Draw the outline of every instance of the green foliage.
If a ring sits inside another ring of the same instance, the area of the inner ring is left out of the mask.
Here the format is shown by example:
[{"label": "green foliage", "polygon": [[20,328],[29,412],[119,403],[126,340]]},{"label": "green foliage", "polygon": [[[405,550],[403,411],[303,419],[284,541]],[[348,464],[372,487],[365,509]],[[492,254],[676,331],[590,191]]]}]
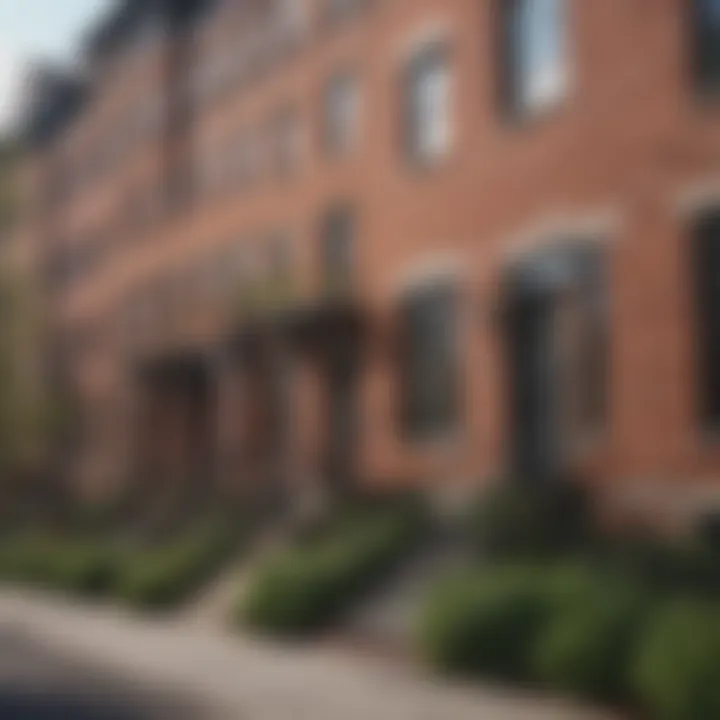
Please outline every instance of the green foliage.
[{"label": "green foliage", "polygon": [[658,611],[642,643],[633,672],[635,695],[650,717],[660,720],[707,720],[720,717],[720,611],[716,606],[698,602],[673,602]]},{"label": "green foliage", "polygon": [[128,560],[121,569],[114,590],[120,598],[135,606],[153,609],[167,608],[181,603],[200,587],[226,560],[238,543],[240,532],[228,525],[214,523],[202,527],[176,541],[161,546]]},{"label": "green foliage", "polygon": [[577,486],[566,484],[544,487],[507,483],[493,489],[482,498],[471,514],[470,529],[476,543],[483,554],[495,557],[536,558],[575,550],[586,545],[592,535],[586,499],[583,491]]},{"label": "green foliage", "polygon": [[395,565],[420,539],[425,524],[422,513],[405,510],[392,509],[349,517],[340,527],[333,527],[281,555],[260,570],[249,590],[240,603],[238,613],[241,620],[257,629],[278,634],[301,634],[313,631],[331,622],[357,598]]},{"label": "green foliage", "polygon": [[22,537],[6,540],[0,548],[0,576],[7,581],[26,583],[82,594],[101,594],[109,590],[117,572],[120,561],[120,553],[110,546],[88,540],[71,540],[36,534],[29,534]]},{"label": "green foliage", "polygon": [[551,610],[552,602],[539,569],[523,567],[508,567],[458,576],[443,583],[431,594],[421,620],[421,642],[427,656],[436,668],[444,670],[485,675],[501,679],[526,680],[531,672],[532,647]]},{"label": "green foliage", "polygon": [[629,695],[629,666],[636,648],[647,603],[643,593],[619,587],[598,576],[584,588],[564,598],[562,603],[556,606],[557,612],[540,634],[534,652],[534,676],[550,686],[580,696],[601,700],[625,700]]}]

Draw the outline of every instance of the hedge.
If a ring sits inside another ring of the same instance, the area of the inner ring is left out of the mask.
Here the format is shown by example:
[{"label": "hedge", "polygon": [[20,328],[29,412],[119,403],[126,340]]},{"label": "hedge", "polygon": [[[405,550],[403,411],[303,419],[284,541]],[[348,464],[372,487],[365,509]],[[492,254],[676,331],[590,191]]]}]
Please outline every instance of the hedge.
[{"label": "hedge", "polygon": [[114,587],[115,594],[121,599],[134,606],[150,609],[160,609],[172,607],[184,601],[194,592],[222,565],[238,544],[242,531],[229,525],[212,523],[198,528],[190,534],[130,559],[121,568]]},{"label": "hedge", "polygon": [[30,534],[5,540],[0,548],[0,577],[7,581],[34,584],[44,587],[83,594],[99,594],[107,592],[112,584],[121,560],[119,551],[107,543],[42,535]]},{"label": "hedge", "polygon": [[166,607],[180,602],[212,574],[235,548],[242,533],[230,523],[205,523],[171,542],[146,550],[123,548],[107,540],[30,532],[5,539],[0,544],[0,580],[68,591],[75,594],[114,595],[134,605],[152,608]]},{"label": "hedge", "polygon": [[720,717],[720,609],[717,605],[694,601],[675,601],[665,604],[658,610],[641,644],[633,669],[633,686],[638,703],[656,720],[707,720]]},{"label": "hedge", "polygon": [[559,598],[549,587],[542,569],[538,567],[508,566],[461,574],[444,581],[431,592],[421,618],[420,644],[429,660],[438,670],[480,675],[502,680],[527,681],[533,677],[534,648],[540,633],[557,606]]},{"label": "hedge", "polygon": [[533,676],[549,686],[579,696],[604,701],[627,700],[631,695],[629,669],[641,635],[648,602],[644,592],[606,584],[598,577],[588,588],[594,586],[594,592],[579,594],[560,605],[556,605],[546,625],[538,635],[533,652]]},{"label": "hedge", "polygon": [[310,541],[290,549],[261,568],[238,605],[238,617],[240,621],[262,631],[278,634],[304,634],[318,629],[330,623],[360,595],[367,590],[396,564],[420,539],[425,526],[424,515],[417,510],[394,509],[361,513]]}]

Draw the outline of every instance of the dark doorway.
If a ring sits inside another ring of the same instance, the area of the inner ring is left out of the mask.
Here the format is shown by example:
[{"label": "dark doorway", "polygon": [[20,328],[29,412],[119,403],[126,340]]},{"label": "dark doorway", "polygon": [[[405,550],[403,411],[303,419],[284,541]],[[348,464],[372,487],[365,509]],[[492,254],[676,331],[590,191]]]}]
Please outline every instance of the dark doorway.
[{"label": "dark doorway", "polygon": [[215,456],[216,418],[214,389],[209,369],[200,357],[178,357],[158,362],[143,370],[142,378],[143,394],[140,418],[136,430],[143,475],[153,476],[153,483],[164,487],[170,492],[197,499],[208,491]]},{"label": "dark doorway", "polygon": [[553,355],[552,323],[553,317],[553,303],[551,298],[521,294],[512,298],[508,313],[507,339],[508,343],[511,412],[512,422],[512,463],[515,476],[521,478],[545,478],[554,474],[561,464],[560,455],[558,418],[560,381],[556,359]]},{"label": "dark doorway", "polygon": [[607,298],[603,256],[597,246],[585,243],[548,250],[531,257],[511,269],[506,279],[505,294],[505,329],[510,405],[510,465],[514,476],[520,480],[537,483],[551,482],[572,472],[577,453],[583,442],[600,429],[604,420],[607,362]]},{"label": "dark doorway", "polygon": [[256,491],[257,499],[278,508],[290,498],[288,493],[292,470],[293,358],[288,348],[273,342],[271,338],[258,338],[255,345],[246,347],[243,362],[243,384],[242,399],[244,436],[242,465]]}]

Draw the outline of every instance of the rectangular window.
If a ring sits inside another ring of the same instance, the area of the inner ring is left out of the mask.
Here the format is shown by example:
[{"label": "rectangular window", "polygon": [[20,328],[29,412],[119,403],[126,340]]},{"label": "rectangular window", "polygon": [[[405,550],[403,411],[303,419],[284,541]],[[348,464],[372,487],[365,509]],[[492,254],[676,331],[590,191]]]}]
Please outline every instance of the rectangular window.
[{"label": "rectangular window", "polygon": [[297,169],[300,163],[301,149],[301,127],[298,115],[291,107],[283,107],[269,121],[272,162],[276,174],[282,176],[290,174]]},{"label": "rectangular window", "polygon": [[336,24],[345,21],[361,10],[366,0],[327,0],[324,13],[326,22],[330,25]]},{"label": "rectangular window", "polygon": [[323,236],[323,256],[324,280],[326,292],[330,293],[345,292],[351,287],[354,267],[355,253],[355,220],[352,211],[347,208],[338,208],[331,211],[326,218]]},{"label": "rectangular window", "polygon": [[435,46],[425,49],[412,60],[408,70],[405,94],[408,150],[411,157],[416,160],[429,161],[438,159],[449,151],[451,142],[451,73],[446,49],[442,46]]},{"label": "rectangular window", "polygon": [[339,74],[332,78],[326,87],[325,96],[325,144],[329,152],[334,155],[344,155],[350,152],[356,144],[359,126],[359,92],[356,79],[351,74]]},{"label": "rectangular window", "polygon": [[401,425],[406,435],[411,438],[424,440],[438,438],[456,429],[459,420],[460,402],[458,343],[458,293],[452,285],[438,285],[415,293],[406,300],[401,310],[401,323],[402,353],[400,379],[401,395]]},{"label": "rectangular window", "polygon": [[720,0],[693,0],[694,67],[695,81],[698,88],[701,92],[717,92],[720,88]]},{"label": "rectangular window", "polygon": [[570,77],[570,67],[568,33],[568,0],[500,0],[503,10],[502,21],[503,55],[501,62],[504,101],[507,109],[513,114],[524,115],[540,112],[562,100],[567,93]]},{"label": "rectangular window", "polygon": [[720,208],[700,218],[694,227],[692,249],[692,268],[694,279],[697,373],[697,397],[702,424],[706,427],[716,428],[720,422]]}]

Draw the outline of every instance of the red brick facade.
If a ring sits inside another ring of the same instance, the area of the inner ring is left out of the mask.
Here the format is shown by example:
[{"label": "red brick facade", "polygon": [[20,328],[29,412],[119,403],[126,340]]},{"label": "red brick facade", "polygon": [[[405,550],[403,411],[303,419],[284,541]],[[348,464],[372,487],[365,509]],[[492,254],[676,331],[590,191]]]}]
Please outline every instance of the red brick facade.
[{"label": "red brick facade", "polygon": [[[687,0],[569,0],[570,84],[563,101],[541,117],[509,121],[498,104],[498,16],[496,0],[373,0],[341,23],[322,18],[322,0],[313,0],[298,35],[276,45],[263,40],[264,2],[244,16],[239,3],[222,3],[195,24],[193,41],[150,39],[98,61],[94,92],[79,115],[39,157],[40,168],[61,156],[68,187],[53,216],[53,243],[79,254],[89,268],[63,285],[54,306],[87,402],[87,426],[93,437],[79,466],[90,482],[111,482],[127,476],[138,448],[138,409],[144,402],[135,371],[139,363],[197,345],[212,355],[215,369],[233,365],[221,351],[251,320],[230,301],[249,273],[258,278],[271,236],[284,233],[289,241],[293,296],[299,306],[313,305],[321,295],[321,227],[328,212],[341,203],[351,207],[357,222],[353,300],[363,318],[357,455],[362,482],[410,480],[438,488],[500,476],[506,464],[509,428],[508,375],[503,349],[501,284],[507,270],[533,250],[569,239],[601,244],[606,263],[610,306],[607,418],[603,429],[584,450],[583,463],[613,497],[634,494],[652,503],[668,497],[673,508],[718,486],[720,447],[698,424],[689,239],[694,214],[720,199],[720,106],[696,94],[691,74],[692,41]],[[461,418],[455,430],[439,442],[412,442],[398,428],[397,313],[406,290],[439,276],[451,277],[459,292]],[[403,77],[414,52],[429,42],[444,44],[451,70],[451,147],[441,162],[420,169],[404,155]],[[318,481],[327,407],[317,353],[293,352],[292,402],[292,481],[300,485]],[[302,133],[292,170],[280,174],[266,158],[254,178],[242,183],[223,169],[246,131],[256,150],[268,149],[257,132],[289,106]],[[323,91],[338,71],[352,72],[360,85],[357,147],[341,159],[328,155],[322,142]],[[260,421],[242,408],[251,386],[238,369],[222,374],[218,451],[233,482],[244,483],[242,441]],[[259,54],[244,75],[223,70],[223,53],[245,44],[257,43]],[[169,96],[191,108],[172,133],[158,119]],[[173,210],[165,201],[165,190],[188,169],[192,182]],[[237,281],[231,263],[240,257]],[[164,300],[143,302],[144,293]]]}]

